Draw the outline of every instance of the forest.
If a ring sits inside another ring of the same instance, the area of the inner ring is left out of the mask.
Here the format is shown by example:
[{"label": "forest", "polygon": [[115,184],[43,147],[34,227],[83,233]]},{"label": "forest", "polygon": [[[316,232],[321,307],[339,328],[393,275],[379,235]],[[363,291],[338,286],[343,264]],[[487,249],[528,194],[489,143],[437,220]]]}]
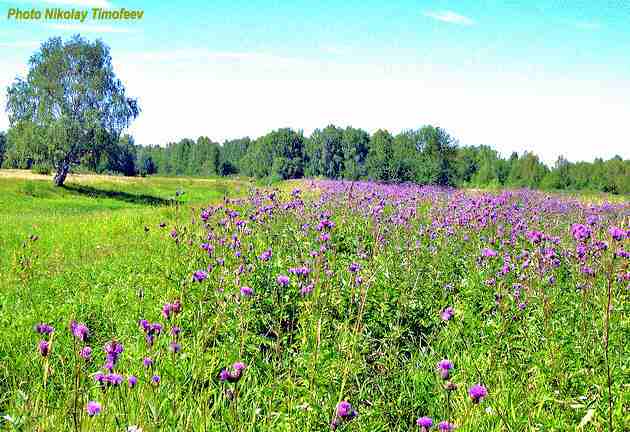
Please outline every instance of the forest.
[{"label": "forest", "polygon": [[[570,162],[562,155],[550,168],[533,152],[513,153],[507,158],[488,145],[464,146],[440,127],[425,126],[417,130],[408,130],[395,135],[382,129],[370,134],[364,130],[351,127],[342,128],[330,125],[321,129],[317,129],[309,136],[288,128],[278,129],[256,139],[246,137],[218,143],[207,137],[187,138],[162,146],[158,145],[142,146],[136,144],[131,136],[125,135],[116,143],[87,153],[82,159],[78,169],[85,171],[132,176],[157,174],[167,176],[221,176],[238,175],[272,179],[311,177],[358,180],[363,179],[385,182],[407,182],[464,187],[521,187],[550,190],[588,190],[619,194],[630,194],[630,161],[617,156],[609,160],[597,159],[591,162]],[[0,166],[4,168],[23,168],[45,173],[53,169],[48,165],[45,148],[33,153],[34,135],[12,128],[6,133],[0,133]]]}]

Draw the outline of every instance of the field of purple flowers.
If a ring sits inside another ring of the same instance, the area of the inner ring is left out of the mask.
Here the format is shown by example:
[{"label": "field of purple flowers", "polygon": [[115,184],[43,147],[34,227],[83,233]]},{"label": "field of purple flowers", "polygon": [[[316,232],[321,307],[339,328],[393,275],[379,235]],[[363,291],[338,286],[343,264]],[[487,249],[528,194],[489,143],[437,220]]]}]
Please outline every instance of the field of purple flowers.
[{"label": "field of purple flowers", "polygon": [[[201,207],[177,206],[144,229],[124,267],[96,276],[91,271],[67,282],[72,301],[46,300],[47,292],[35,290],[37,275],[15,281],[20,293],[0,304],[3,325],[15,320],[0,344],[0,427],[7,430],[376,431],[505,431],[628,430],[630,426],[630,322],[628,318],[630,286],[630,202],[596,203],[524,190],[486,193],[413,186],[306,180],[276,189],[252,189],[248,195]],[[37,249],[37,237],[25,241],[25,250]]]}]

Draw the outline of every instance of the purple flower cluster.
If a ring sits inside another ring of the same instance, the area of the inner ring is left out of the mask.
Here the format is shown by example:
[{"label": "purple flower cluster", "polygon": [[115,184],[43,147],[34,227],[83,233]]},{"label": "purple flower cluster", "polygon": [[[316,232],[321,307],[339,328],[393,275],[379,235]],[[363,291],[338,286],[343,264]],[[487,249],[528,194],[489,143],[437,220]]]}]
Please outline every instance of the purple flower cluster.
[{"label": "purple flower cluster", "polygon": [[179,314],[182,310],[181,302],[178,300],[176,300],[172,303],[165,303],[162,308],[162,315],[163,315],[165,319],[169,319],[173,316]]},{"label": "purple flower cluster", "polygon": [[202,282],[208,278],[208,273],[202,270],[198,270],[194,272],[192,276],[192,280],[196,282]]},{"label": "purple flower cluster", "polygon": [[260,260],[263,261],[268,261],[272,256],[272,250],[270,249],[266,249],[268,250],[263,251],[259,257]]},{"label": "purple flower cluster", "polygon": [[581,224],[573,224],[570,229],[571,234],[576,241],[584,241],[590,238],[592,234],[592,230],[589,226]]},{"label": "purple flower cluster", "polygon": [[442,378],[443,379],[445,380],[449,378],[450,372],[452,368],[453,370],[454,365],[451,361],[447,359],[443,359],[438,362],[437,367],[438,372]]},{"label": "purple flower cluster", "polygon": [[95,401],[89,401],[86,406],[86,411],[89,416],[92,417],[100,413],[102,408],[100,403]]},{"label": "purple flower cluster", "polygon": [[482,257],[486,258],[490,258],[495,257],[498,255],[498,252],[490,248],[483,248],[481,252]]},{"label": "purple flower cluster", "polygon": [[72,320],[70,324],[70,329],[75,338],[79,339],[80,341],[85,342],[89,337],[89,330],[87,326],[83,323],[79,323],[74,320]]},{"label": "purple flower cluster", "polygon": [[102,390],[109,386],[116,387],[120,385],[124,382],[124,377],[120,374],[112,372],[106,373],[98,372],[93,375],[94,380],[101,386]]},{"label": "purple flower cluster", "polygon": [[144,331],[146,340],[148,345],[153,346],[155,338],[161,334],[163,328],[160,323],[151,323],[145,319],[141,319],[139,322],[140,327]]},{"label": "purple flower cluster", "polygon": [[331,424],[331,429],[335,430],[345,422],[357,417],[358,413],[348,401],[343,400],[336,405],[335,415]]},{"label": "purple flower cluster", "polygon": [[297,276],[307,277],[310,272],[310,270],[308,267],[304,266],[299,266],[301,267],[297,267],[291,268],[288,271],[288,272]]},{"label": "purple flower cluster", "polygon": [[106,362],[103,368],[111,372],[115,367],[118,360],[124,349],[122,344],[116,340],[112,340],[105,345],[104,349],[106,356]]},{"label": "purple flower cluster", "polygon": [[443,321],[449,321],[454,315],[454,308],[450,306],[447,306],[440,314],[440,316]]},{"label": "purple flower cluster", "polygon": [[219,380],[225,382],[225,381],[234,383],[239,381],[241,379],[243,371],[246,369],[246,365],[241,362],[237,362],[232,365],[231,371],[224,367],[219,374]]},{"label": "purple flower cluster", "polygon": [[475,384],[469,389],[468,393],[473,403],[477,404],[481,402],[487,395],[487,391],[486,387],[480,384]]},{"label": "purple flower cluster", "polygon": [[38,323],[35,327],[35,331],[40,334],[49,336],[50,335],[54,332],[54,327],[48,324],[44,323]]},{"label": "purple flower cluster", "polygon": [[277,278],[277,282],[279,286],[285,287],[289,285],[290,281],[289,277],[285,275],[279,275]]},{"label": "purple flower cluster", "polygon": [[39,352],[42,357],[48,357],[51,350],[51,343],[50,338],[55,329],[51,325],[44,323],[38,323],[35,327],[35,331],[44,337],[38,343],[37,348]]}]

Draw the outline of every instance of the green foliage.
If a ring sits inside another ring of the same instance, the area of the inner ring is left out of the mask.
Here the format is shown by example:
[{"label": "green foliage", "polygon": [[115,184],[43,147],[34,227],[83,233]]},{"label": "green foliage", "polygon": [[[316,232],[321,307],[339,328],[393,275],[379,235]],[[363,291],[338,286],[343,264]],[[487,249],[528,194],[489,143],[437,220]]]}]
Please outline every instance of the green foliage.
[{"label": "green foliage", "polygon": [[343,130],[333,125],[330,125],[321,130],[317,128],[306,142],[305,151],[305,175],[309,177],[322,176],[336,179],[341,177],[344,165]]},{"label": "green foliage", "polygon": [[366,173],[365,164],[369,149],[370,143],[370,137],[368,133],[361,129],[347,127],[343,132],[342,141],[343,159],[343,178],[349,180],[357,180],[365,177]]},{"label": "green foliage", "polygon": [[0,167],[1,169],[3,165],[6,157],[6,153],[8,148],[7,139],[5,132],[0,132]]},{"label": "green foliage", "polygon": [[37,164],[32,167],[32,172],[37,174],[44,175],[50,175],[52,171],[52,166],[46,162],[42,162]]},{"label": "green foliage", "polygon": [[507,181],[509,185],[519,187],[536,188],[540,185],[542,180],[547,174],[549,170],[539,159],[534,153],[527,151],[512,164]]},{"label": "green foliage", "polygon": [[[309,138],[290,129],[279,129],[252,141],[248,137],[226,141],[221,145],[204,136],[193,140],[188,138],[163,146],[140,146],[133,144],[133,137],[127,136],[118,141],[91,148],[81,159],[81,167],[93,172],[149,175],[202,176],[208,177],[238,174],[275,181],[303,176],[353,180],[370,179],[387,182],[405,182],[451,186],[469,186],[479,188],[521,187],[550,190],[587,190],[618,194],[630,194],[630,161],[617,156],[607,161],[581,162],[571,163],[562,155],[550,169],[534,153],[512,154],[506,159],[488,145],[458,147],[457,140],[439,127],[425,126],[417,130],[405,130],[395,136],[384,130],[379,130],[371,136],[364,130],[350,127],[344,129],[331,125],[321,129],[316,129]],[[20,123],[9,130],[3,148],[0,140],[0,158],[4,158],[3,166],[7,168],[28,168],[51,159],[49,148],[38,127],[31,123]]]},{"label": "green foliage", "polygon": [[395,167],[393,163],[393,137],[388,131],[379,129],[375,132],[371,138],[369,151],[366,161],[366,173],[368,180],[387,181],[394,178],[394,171]]},{"label": "green foliage", "polygon": [[[363,130],[350,127],[343,129],[330,125],[322,129],[316,129],[310,137],[304,138],[301,134],[285,129],[272,132],[253,141],[246,138],[226,142],[217,148],[219,153],[216,174],[224,176],[238,173],[257,178],[271,178],[278,180],[303,176],[353,180],[370,179],[388,182],[410,182],[425,184],[498,188],[503,186],[565,190],[590,190],[623,194],[630,193],[629,176],[630,162],[617,157],[607,161],[597,160],[593,163],[570,163],[562,156],[550,170],[534,153],[526,152],[520,156],[515,152],[505,159],[497,151],[486,145],[458,147],[456,139],[439,127],[425,126],[417,130],[404,131],[395,136],[384,130],[379,130],[371,136]],[[213,168],[202,169],[203,165],[212,166],[216,156],[211,152],[209,158],[210,164],[204,161],[208,156],[194,158],[199,141],[187,139],[164,147],[137,147],[137,155],[149,155],[159,173],[170,175],[211,175],[216,172]]]},{"label": "green foliage", "polygon": [[[443,210],[438,202],[420,204],[409,226],[390,224],[386,243],[379,242],[372,220],[359,212],[359,202],[315,205],[305,210],[304,219],[329,212],[335,224],[325,260],[309,256],[320,247],[320,231],[302,229],[303,219],[280,211],[296,182],[277,183],[279,203],[274,218],[248,222],[251,234],[238,233],[244,256],[236,257],[229,241],[210,257],[199,245],[208,237],[202,223],[189,221],[210,203],[223,204],[223,194],[244,197],[252,185],[231,180],[198,180],[186,178],[112,179],[96,176],[75,182],[71,176],[66,188],[55,188],[46,181],[0,179],[0,207],[5,229],[0,230],[0,293],[0,330],[0,430],[73,430],[74,370],[81,369],[78,409],[83,412],[80,430],[119,431],[136,424],[144,430],[277,431],[327,431],[338,400],[349,399],[360,414],[337,431],[416,431],[415,418],[424,415],[455,422],[460,430],[480,431],[573,430],[587,417],[587,430],[606,430],[607,395],[602,338],[607,275],[604,267],[591,280],[562,262],[554,285],[539,276],[537,264],[523,271],[524,281],[515,274],[522,261],[511,255],[515,268],[493,286],[485,282],[500,273],[503,259],[478,261],[479,252],[496,233],[496,224],[471,232],[421,231]],[[615,280],[610,332],[614,430],[624,430],[628,363],[627,330],[628,296],[622,283]],[[138,375],[139,385],[101,388],[92,379],[104,362],[103,346],[114,337],[125,345],[115,372]],[[300,296],[296,276],[286,289],[279,289],[274,278],[296,264],[311,267],[315,288],[310,295]],[[89,324],[93,361],[76,365],[78,348],[67,328],[70,318]],[[44,360],[36,351],[40,336],[32,330],[39,321],[55,325],[51,354]],[[563,214],[552,214],[539,223],[565,243],[571,221]],[[142,317],[166,325],[153,348],[147,347],[137,321]],[[242,380],[236,384],[219,383],[218,370],[240,360],[248,364]],[[435,368],[443,357],[455,362],[450,379],[459,387],[448,394]],[[477,381],[488,387],[488,397],[478,405],[471,402],[466,390]],[[176,356],[167,352],[172,325],[180,326],[182,351]],[[225,265],[214,265],[205,283],[191,283],[191,273],[225,257]],[[168,321],[161,316],[162,304],[182,299],[182,313]],[[226,215],[221,211],[210,221],[217,238],[230,238],[230,228],[215,223]],[[101,401],[104,411],[92,419],[84,414],[87,400]],[[243,217],[255,208],[245,200],[228,204]],[[519,310],[512,283],[521,282],[526,309]],[[439,312],[448,305],[457,311],[450,322],[441,321]],[[536,250],[519,236],[513,253],[528,249],[535,257]],[[255,257],[268,247],[273,247],[273,259],[265,264]],[[169,200],[179,188],[185,190],[180,207]],[[243,284],[255,288],[251,299],[238,295]],[[142,360],[147,355],[156,360],[154,370],[143,369]],[[153,372],[163,376],[159,387],[148,383]],[[348,266],[355,261],[362,265],[357,274],[350,273]],[[175,228],[181,239],[175,243],[169,233]],[[242,262],[247,271],[234,272]],[[574,288],[586,282],[587,291]]]},{"label": "green foliage", "polygon": [[296,132],[289,128],[279,129],[257,139],[250,145],[243,162],[243,174],[256,177],[270,177],[274,176],[282,179],[297,178],[302,177],[304,170],[304,138],[302,132]]},{"label": "green foliage", "polygon": [[250,138],[244,138],[226,141],[223,143],[220,149],[220,163],[218,171],[219,175],[225,176],[238,173],[241,169],[241,162],[246,154],[251,143]]},{"label": "green foliage", "polygon": [[112,143],[117,142],[120,134],[140,112],[137,101],[126,96],[124,87],[114,74],[109,48],[100,40],[91,42],[77,35],[65,42],[58,38],[52,38],[42,44],[29,60],[29,71],[26,79],[18,78],[8,89],[7,108],[10,124],[14,132],[16,147],[28,152],[30,157],[48,161],[56,167],[55,184],[62,185],[71,166],[78,164],[89,152],[99,153]]}]

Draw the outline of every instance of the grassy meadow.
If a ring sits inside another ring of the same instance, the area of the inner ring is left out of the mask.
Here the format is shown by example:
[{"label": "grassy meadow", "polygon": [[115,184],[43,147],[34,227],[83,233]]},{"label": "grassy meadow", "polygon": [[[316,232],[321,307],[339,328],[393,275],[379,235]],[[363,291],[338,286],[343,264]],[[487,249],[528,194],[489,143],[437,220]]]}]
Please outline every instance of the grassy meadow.
[{"label": "grassy meadow", "polygon": [[55,188],[48,178],[21,171],[0,171],[0,430],[15,431],[322,431],[546,431],[630,429],[629,268],[630,200],[600,196],[550,195],[529,191],[460,191],[418,186],[307,180],[260,187],[241,179],[142,178],[72,175],[64,188]]}]

